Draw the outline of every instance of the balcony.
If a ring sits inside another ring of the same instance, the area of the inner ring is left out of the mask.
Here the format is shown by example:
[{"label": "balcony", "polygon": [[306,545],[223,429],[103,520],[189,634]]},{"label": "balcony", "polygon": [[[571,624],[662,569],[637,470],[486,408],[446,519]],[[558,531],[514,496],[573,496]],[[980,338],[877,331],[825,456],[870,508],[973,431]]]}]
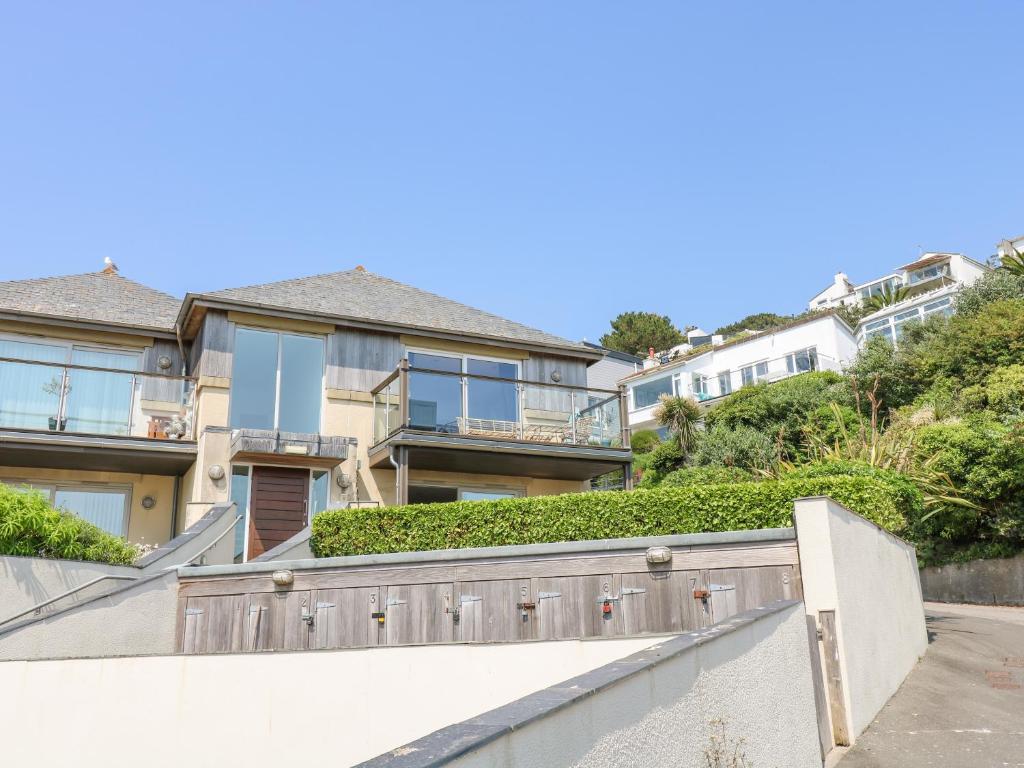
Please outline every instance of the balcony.
[{"label": "balcony", "polygon": [[388,468],[401,463],[403,453],[410,468],[559,479],[585,480],[618,469],[632,460],[622,392],[505,377],[410,367],[406,360],[370,392],[373,398],[373,444],[370,450],[371,467]]},{"label": "balcony", "polygon": [[121,471],[161,474],[179,474],[195,461],[196,449],[193,434],[194,379],[186,377],[83,365],[0,357],[0,465]]}]

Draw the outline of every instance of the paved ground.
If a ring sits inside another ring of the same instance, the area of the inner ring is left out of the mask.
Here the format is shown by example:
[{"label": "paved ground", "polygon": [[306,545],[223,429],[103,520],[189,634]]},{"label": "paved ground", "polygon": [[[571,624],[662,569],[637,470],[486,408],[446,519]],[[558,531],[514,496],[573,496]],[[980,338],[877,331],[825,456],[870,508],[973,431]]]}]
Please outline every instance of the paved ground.
[{"label": "paved ground", "polygon": [[1024,765],[1024,609],[926,603],[926,617],[931,642],[926,655],[874,721],[839,762],[840,768],[925,768],[983,768]]}]

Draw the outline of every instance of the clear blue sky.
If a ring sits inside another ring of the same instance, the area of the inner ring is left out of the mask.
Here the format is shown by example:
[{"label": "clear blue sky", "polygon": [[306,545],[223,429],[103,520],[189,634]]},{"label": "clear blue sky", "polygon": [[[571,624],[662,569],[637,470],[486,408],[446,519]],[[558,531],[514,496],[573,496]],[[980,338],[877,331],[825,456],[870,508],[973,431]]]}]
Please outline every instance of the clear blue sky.
[{"label": "clear blue sky", "polygon": [[0,19],[0,280],[89,271],[113,257],[123,274],[176,294],[364,266],[369,269],[568,337],[596,339],[619,311],[645,308],[710,329],[753,311],[796,312],[841,269],[863,280],[914,258],[919,249],[960,251],[984,260],[1001,237],[1024,234],[1024,60],[1019,43],[1024,2],[781,3],[581,2],[387,2],[263,3],[5,3]]}]

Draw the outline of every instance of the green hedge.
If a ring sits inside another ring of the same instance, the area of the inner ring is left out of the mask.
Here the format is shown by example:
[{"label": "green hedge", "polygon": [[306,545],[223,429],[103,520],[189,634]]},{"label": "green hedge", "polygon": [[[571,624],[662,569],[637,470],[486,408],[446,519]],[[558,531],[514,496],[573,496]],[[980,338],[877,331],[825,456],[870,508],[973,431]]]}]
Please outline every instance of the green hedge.
[{"label": "green hedge", "polygon": [[26,489],[16,488],[0,483],[0,555],[11,555],[92,561],[129,566],[137,557],[137,550],[125,541],[70,513],[52,508],[44,496],[38,492]]},{"label": "green hedge", "polygon": [[913,487],[878,477],[830,476],[772,481],[642,489],[629,492],[600,492],[485,501],[325,511],[313,519],[311,545],[314,553],[319,557],[524,544],[791,526],[792,501],[799,497],[826,495],[893,532],[903,532],[907,519],[917,519],[921,513],[922,497]]}]

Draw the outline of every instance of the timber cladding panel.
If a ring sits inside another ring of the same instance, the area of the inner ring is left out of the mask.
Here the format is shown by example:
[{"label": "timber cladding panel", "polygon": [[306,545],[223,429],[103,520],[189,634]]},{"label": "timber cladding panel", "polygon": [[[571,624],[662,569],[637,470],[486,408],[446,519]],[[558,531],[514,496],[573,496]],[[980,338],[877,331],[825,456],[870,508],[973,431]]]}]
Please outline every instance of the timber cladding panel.
[{"label": "timber cladding panel", "polygon": [[320,568],[294,571],[291,586],[275,587],[268,572],[230,576],[181,576],[178,648],[189,654],[256,651],[320,649],[459,642],[488,643],[677,633],[706,627],[723,616],[712,616],[711,601],[699,595],[713,584],[734,586],[737,610],[801,596],[795,542],[783,540],[735,546],[682,547],[674,550],[670,564],[648,565],[644,551],[501,558],[415,564]]}]

